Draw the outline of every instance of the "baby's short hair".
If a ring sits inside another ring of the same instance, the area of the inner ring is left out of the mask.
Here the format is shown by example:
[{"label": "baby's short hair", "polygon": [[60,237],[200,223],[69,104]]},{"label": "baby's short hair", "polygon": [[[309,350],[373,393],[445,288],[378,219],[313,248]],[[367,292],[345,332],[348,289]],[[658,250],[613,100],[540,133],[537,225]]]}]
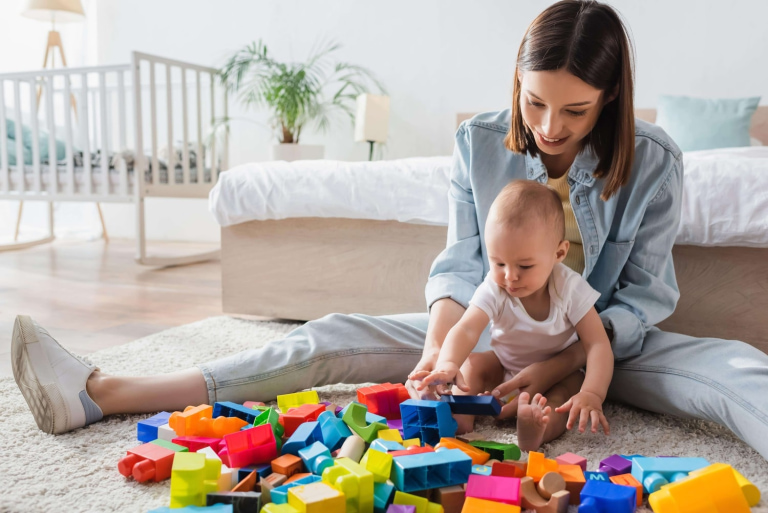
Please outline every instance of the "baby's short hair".
[{"label": "baby's short hair", "polygon": [[516,227],[532,220],[540,220],[545,222],[562,241],[565,237],[565,226],[563,206],[560,198],[556,191],[548,186],[532,180],[514,180],[504,187],[494,201],[490,209],[488,220],[496,222],[509,227]]}]

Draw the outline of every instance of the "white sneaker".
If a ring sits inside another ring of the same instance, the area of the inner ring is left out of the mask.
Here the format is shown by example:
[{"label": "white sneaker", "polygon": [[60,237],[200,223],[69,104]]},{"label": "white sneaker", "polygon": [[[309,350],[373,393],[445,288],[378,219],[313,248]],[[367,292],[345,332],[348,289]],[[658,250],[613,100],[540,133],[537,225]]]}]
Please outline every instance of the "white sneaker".
[{"label": "white sneaker", "polygon": [[12,339],[12,364],[15,380],[31,411],[39,428],[46,433],[59,434],[96,422],[103,417],[102,411],[86,392],[86,382],[91,373],[98,369],[69,352],[51,337],[46,330],[34,323],[30,317],[21,315],[16,318]]}]

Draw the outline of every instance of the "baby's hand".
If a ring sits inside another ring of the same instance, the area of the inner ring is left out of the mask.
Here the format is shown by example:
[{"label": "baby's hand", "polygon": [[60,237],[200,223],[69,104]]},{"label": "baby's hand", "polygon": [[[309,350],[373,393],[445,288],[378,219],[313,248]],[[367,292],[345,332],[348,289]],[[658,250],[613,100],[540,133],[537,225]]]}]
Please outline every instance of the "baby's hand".
[{"label": "baby's hand", "polygon": [[605,434],[609,436],[609,426],[607,420],[602,411],[602,399],[596,394],[586,391],[582,391],[568,399],[570,400],[554,410],[559,413],[570,411],[567,423],[567,429],[571,429],[576,418],[579,418],[579,432],[584,433],[589,420],[592,425],[591,431],[596,434],[598,425],[602,425]]},{"label": "baby's hand", "polygon": [[409,379],[414,382],[416,390],[422,390],[426,387],[430,387],[435,386],[438,394],[443,395],[450,394],[451,388],[454,384],[461,390],[466,391],[470,390],[466,384],[458,366],[449,362],[437,363],[436,367],[432,372],[424,371],[415,372],[409,375]]}]

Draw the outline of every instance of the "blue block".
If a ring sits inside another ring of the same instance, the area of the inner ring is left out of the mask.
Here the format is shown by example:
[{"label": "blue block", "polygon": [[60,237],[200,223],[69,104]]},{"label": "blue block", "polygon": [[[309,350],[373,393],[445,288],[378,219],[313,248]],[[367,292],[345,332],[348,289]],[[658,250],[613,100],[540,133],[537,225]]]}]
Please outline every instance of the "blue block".
[{"label": "blue block", "polygon": [[595,481],[604,482],[610,483],[610,477],[607,473],[603,472],[598,472],[586,471],[584,473],[584,477],[587,482],[591,481]]},{"label": "blue block", "polygon": [[482,396],[442,395],[441,401],[448,403],[453,414],[483,415],[496,416],[500,414],[502,406],[498,399],[490,395]]},{"label": "blue block", "polygon": [[[387,425],[387,419],[384,417],[373,413],[367,412],[366,415],[366,420],[367,424],[376,423],[381,423]],[[340,411],[337,415],[338,418],[341,419],[352,404],[358,404],[365,407],[367,411],[367,406],[363,405],[356,401],[352,401]]]},{"label": "blue block", "polygon": [[258,410],[251,409],[239,404],[231,402],[215,402],[213,410],[213,418],[216,418],[220,416],[231,417],[236,417],[241,419],[252,425],[257,417],[260,413]]},{"label": "blue block", "polygon": [[434,488],[446,487],[466,483],[471,472],[472,466],[472,459],[459,449],[449,449],[432,452],[394,457],[390,478],[398,490],[406,493]]},{"label": "blue block", "polygon": [[270,495],[271,501],[277,504],[283,504],[287,503],[287,498],[288,490],[297,486],[306,485],[321,481],[322,477],[315,475],[310,475],[287,484],[285,484],[270,490]]},{"label": "blue block", "polygon": [[386,513],[388,507],[393,501],[396,490],[394,486],[388,483],[376,483],[374,485],[374,513]]},{"label": "blue block", "polygon": [[471,473],[474,474],[486,476],[492,476],[492,468],[489,466],[476,464],[472,466]]},{"label": "blue block", "polygon": [[636,508],[636,495],[637,491],[634,487],[624,486],[592,480],[593,481],[587,481],[580,494],[581,503],[578,509],[578,513],[633,513]]},{"label": "blue block", "polygon": [[390,451],[405,450],[406,448],[398,442],[391,440],[380,439],[376,439],[371,442],[370,447],[371,448],[385,453]]},{"label": "blue block", "polygon": [[442,437],[454,437],[458,426],[451,414],[450,406],[446,403],[439,401],[419,400],[409,399],[400,404],[401,414],[403,425],[403,437],[407,439],[418,437],[425,443],[432,445],[436,445]]},{"label": "blue block", "polygon": [[292,454],[298,456],[300,450],[313,444],[313,443],[322,441],[322,431],[318,421],[304,422],[299,426],[290,438],[285,443],[282,448],[282,454]]},{"label": "blue block", "polygon": [[317,475],[321,475],[325,469],[334,465],[334,461],[328,448],[320,442],[316,442],[309,446],[298,450],[298,455],[304,463],[306,468],[312,473]]},{"label": "blue block", "polygon": [[321,428],[323,444],[332,451],[340,448],[346,438],[352,435],[351,431],[344,421],[328,411],[325,411],[320,414],[317,420]]},{"label": "blue block", "polygon": [[216,505],[204,507],[196,506],[188,506],[181,508],[176,508],[172,509],[169,507],[162,507],[148,511],[148,513],[192,513],[196,512],[207,513],[233,513],[233,505],[229,504],[216,504]]},{"label": "blue block", "polygon": [[253,466],[240,468],[238,470],[238,482],[239,482],[246,478],[249,474],[255,470],[257,473],[257,483],[259,480],[259,478],[265,478],[273,473],[271,463],[265,463]]},{"label": "blue block", "polygon": [[632,461],[632,467],[631,474],[642,484],[644,488],[649,494],[654,492],[661,488],[661,486],[686,478],[689,472],[709,466],[709,462],[704,458],[686,458],[666,457],[664,458],[634,458]]},{"label": "blue block", "polygon": [[167,423],[171,413],[164,411],[147,419],[137,422],[137,439],[142,442],[147,443],[158,439],[158,428]]}]

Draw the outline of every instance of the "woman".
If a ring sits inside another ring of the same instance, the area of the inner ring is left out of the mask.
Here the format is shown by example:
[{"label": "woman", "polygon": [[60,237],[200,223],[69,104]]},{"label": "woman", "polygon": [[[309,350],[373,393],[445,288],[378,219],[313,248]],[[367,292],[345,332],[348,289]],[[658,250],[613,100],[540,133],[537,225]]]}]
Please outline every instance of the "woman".
[{"label": "woman", "polygon": [[[58,434],[94,422],[108,414],[182,409],[188,405],[222,401],[269,400],[282,393],[336,382],[403,381],[412,370],[431,370],[447,331],[458,321],[474,291],[488,272],[483,230],[491,202],[505,184],[514,179],[529,179],[551,184],[560,193],[570,219],[568,235],[575,259],[568,262],[602,294],[596,305],[610,338],[617,361],[609,398],[656,412],[710,420],[724,424],[768,459],[768,439],[759,435],[768,431],[768,396],[759,392],[768,381],[768,356],[742,342],[697,338],[661,331],[653,326],[672,314],[679,295],[671,255],[680,215],[683,173],[681,152],[660,128],[634,119],[631,49],[625,29],[612,7],[590,1],[565,0],[548,8],[531,24],[520,47],[511,111],[483,114],[461,125],[457,133],[449,197],[450,215],[448,245],[433,264],[426,290],[429,313],[376,317],[360,315],[331,315],[296,329],[284,339],[194,368],[166,375],[136,378],[104,375],[67,352],[29,318],[19,317],[13,339],[13,373],[41,429]],[[495,391],[501,395],[518,388],[531,394],[544,391],[585,364],[582,344],[575,344],[553,359],[527,368]],[[514,415],[518,404],[512,402],[501,412],[503,417]],[[488,333],[475,350],[488,350]]]}]

